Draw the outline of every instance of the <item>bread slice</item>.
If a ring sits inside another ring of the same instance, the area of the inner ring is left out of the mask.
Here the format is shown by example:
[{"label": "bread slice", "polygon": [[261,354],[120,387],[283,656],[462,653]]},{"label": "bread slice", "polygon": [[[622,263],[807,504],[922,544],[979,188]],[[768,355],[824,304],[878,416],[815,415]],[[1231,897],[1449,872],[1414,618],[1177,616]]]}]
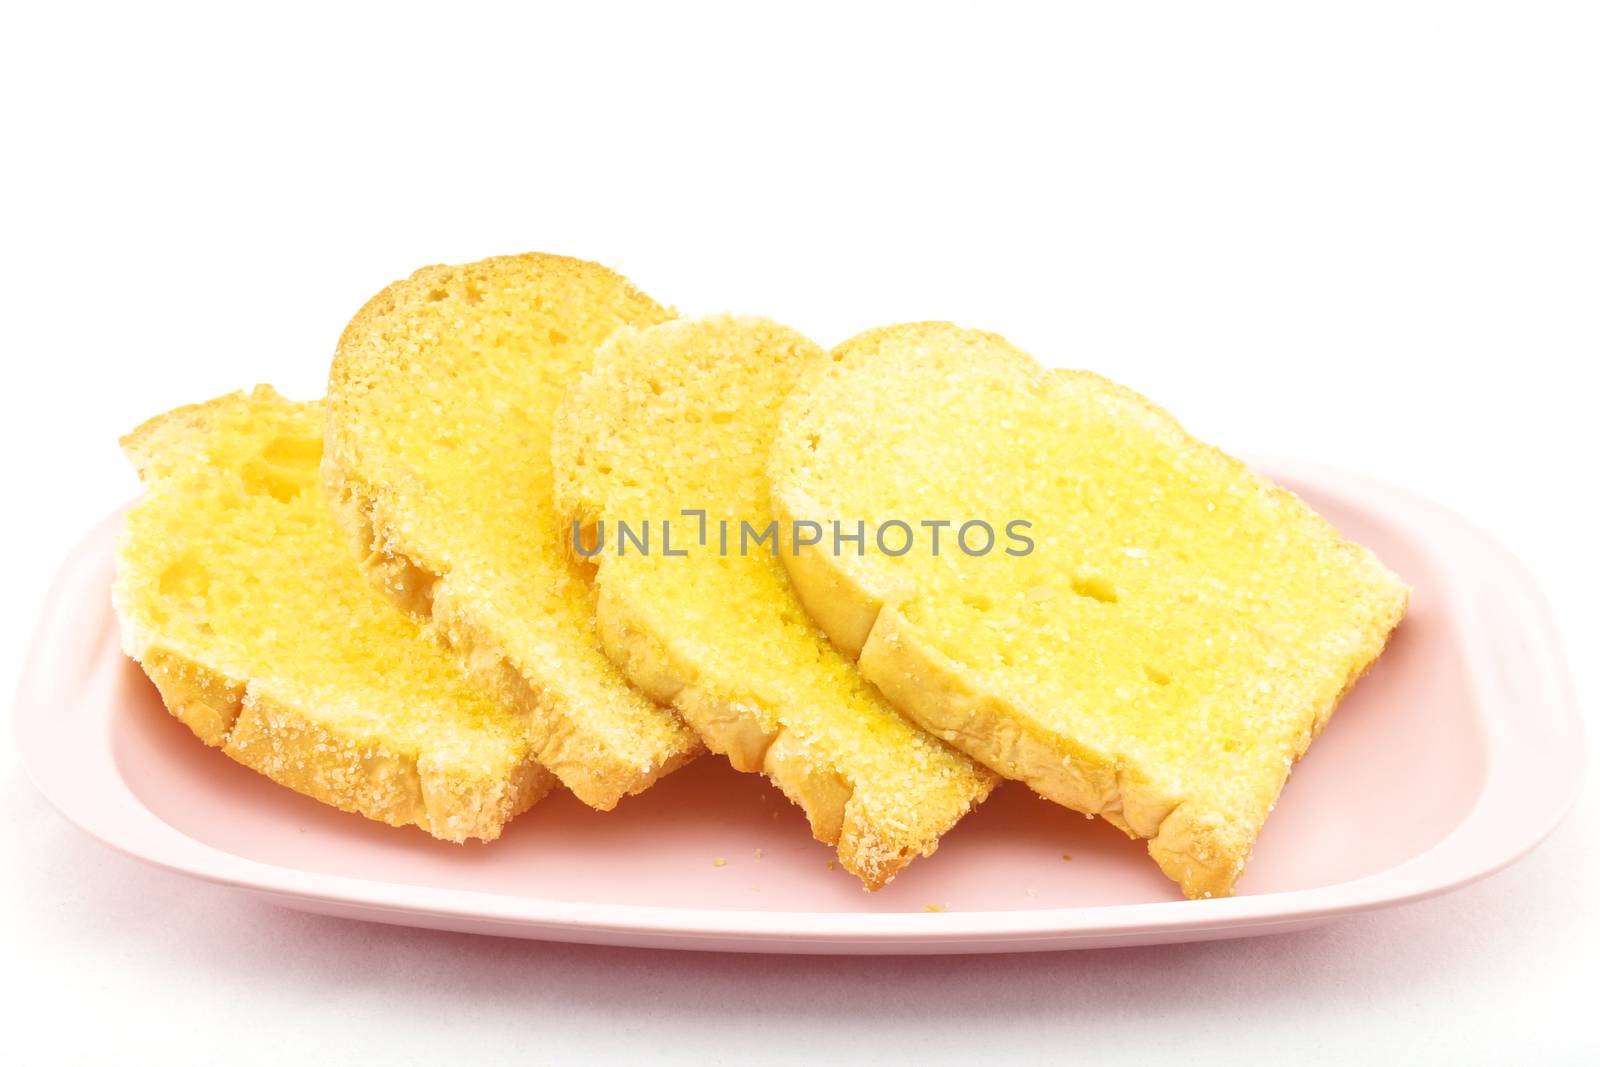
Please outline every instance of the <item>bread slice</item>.
[{"label": "bread slice", "polygon": [[[939,322],[872,330],[843,344],[789,397],[770,459],[774,511],[781,519],[906,521],[918,537],[912,552],[888,556],[871,539],[862,557],[811,549],[784,558],[798,593],[816,620],[901,710],[973,757],[1068,807],[1104,817],[1148,845],[1160,867],[1192,897],[1229,894],[1288,774],[1345,693],[1380,653],[1406,607],[1408,591],[1368,550],[1348,542],[1298,498],[1186,434],[1170,416],[1137,394],[1089,373],[1045,369],[998,337]],[[962,523],[987,521],[996,539],[988,552],[982,526],[969,527],[966,551],[956,542]],[[949,520],[938,557],[931,551],[931,520]],[[898,552],[906,537],[895,527],[884,543]]]},{"label": "bread slice", "polygon": [[[807,620],[769,540],[745,554],[740,551],[741,522],[760,533],[772,521],[763,468],[782,400],[807,364],[826,359],[823,350],[790,329],[759,319],[722,316],[619,331],[602,346],[595,367],[572,389],[557,418],[553,449],[558,514],[584,531],[581,551],[596,552],[597,621],[606,650],[631,679],[657,699],[670,702],[708,743],[742,771],[763,771],[806,812],[816,839],[837,846],[841,864],[874,890],[917,856],[932,854],[941,835],[990,792],[995,776],[901,718]],[[650,552],[622,536],[618,519],[649,538]]]},{"label": "bread slice", "polygon": [[521,717],[469,690],[444,652],[364,581],[326,508],[318,474],[323,417],[318,403],[292,403],[264,386],[158,416],[122,439],[146,486],[146,494],[129,512],[118,545],[114,598],[126,651],[154,681],[167,707],[202,740],[282,784],[331,805],[397,826],[414,825],[444,840],[494,839],[508,820],[540,799],[554,781],[533,759]]},{"label": "bread slice", "polygon": [[554,411],[569,384],[590,366],[595,349],[616,327],[664,322],[670,314],[612,271],[582,260],[536,254],[496,258],[464,266],[426,268],[384,290],[358,313],[339,342],[330,377],[324,475],[335,513],[357,541],[369,577],[403,607],[431,624],[487,696],[526,713],[537,759],[587,804],[605,810],[695,756],[699,738],[673,713],[628,684],[606,657],[594,630],[594,592],[561,547],[552,507],[549,438]]}]

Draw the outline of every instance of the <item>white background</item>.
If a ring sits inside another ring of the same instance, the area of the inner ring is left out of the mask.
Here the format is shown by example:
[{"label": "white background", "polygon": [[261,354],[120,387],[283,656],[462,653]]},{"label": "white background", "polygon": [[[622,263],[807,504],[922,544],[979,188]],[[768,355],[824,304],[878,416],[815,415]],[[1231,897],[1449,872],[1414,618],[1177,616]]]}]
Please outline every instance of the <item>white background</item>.
[{"label": "white background", "polygon": [[[114,438],[151,413],[258,381],[315,396],[340,327],[369,294],[419,265],[537,248],[609,262],[688,314],[730,309],[773,315],[831,345],[864,326],[931,316],[997,330],[1049,362],[1091,367],[1145,391],[1225,448],[1308,458],[1380,475],[1452,505],[1510,545],[1545,583],[1588,705],[1596,689],[1595,360],[1600,354],[1600,31],[1593,6],[1526,3],[1198,5],[707,8],[676,4],[516,13],[451,4],[347,10],[7,7],[0,30],[0,281],[6,581],[0,683],[13,686],[52,569],[81,531],[137,490]],[[973,959],[954,969],[916,961],[682,955],[500,941],[302,917],[140,866],[69,829],[22,776],[8,729],[1,744],[0,1032],[26,1062],[94,1056],[166,1063],[266,1059],[461,1062],[505,1052],[524,1062],[948,1059],[1025,1063],[1086,1058],[1314,1062],[1570,1060],[1600,1044],[1593,989],[1600,949],[1595,789],[1548,843],[1515,868],[1450,897],[1297,935],[1178,948]]]}]

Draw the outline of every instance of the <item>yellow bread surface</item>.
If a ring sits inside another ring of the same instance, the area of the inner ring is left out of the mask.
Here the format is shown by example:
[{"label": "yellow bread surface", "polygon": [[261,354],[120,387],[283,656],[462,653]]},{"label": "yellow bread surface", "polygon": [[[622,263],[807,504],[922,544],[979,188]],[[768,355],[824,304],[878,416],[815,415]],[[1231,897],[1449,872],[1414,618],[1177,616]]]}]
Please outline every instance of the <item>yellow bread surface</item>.
[{"label": "yellow bread surface", "polygon": [[[772,520],[764,467],[782,400],[807,364],[826,359],[824,351],[794,331],[765,320],[721,316],[618,331],[601,347],[594,368],[573,387],[558,414],[552,448],[558,516],[594,533],[582,542],[596,553],[597,618],[607,651],[637,685],[677,708],[708,744],[742,771],[763,771],[806,812],[816,839],[838,847],[841,864],[874,890],[916,857],[932,854],[941,835],[990,792],[996,776],[909,723],[885,703],[807,619],[777,558],[765,547],[741,554],[737,540],[741,522],[761,531]],[[651,554],[619,541],[618,520],[649,531]],[[679,514],[684,509],[704,510],[706,543],[700,545],[701,519]],[[733,530],[730,551],[720,550],[722,522]]]},{"label": "yellow bread surface", "polygon": [[[1172,417],[1135,393],[1089,373],[1045,369],[996,336],[938,322],[871,330],[842,345],[790,394],[769,460],[774,511],[782,521],[987,521],[998,532],[997,548],[974,556],[951,547],[952,527],[936,559],[925,530],[913,551],[895,558],[870,545],[862,557],[810,549],[783,558],[806,609],[891,701],[923,726],[998,771],[1075,810],[1102,816],[1148,844],[1155,861],[1192,897],[1229,894],[1289,773],[1351,685],[1378,656],[1404,612],[1409,590],[1367,550],[1346,540],[1295,496],[1185,433]],[[1004,533],[1013,520],[1025,520],[1033,551]]]},{"label": "yellow bread surface", "polygon": [[590,262],[532,253],[420,270],[371,299],[343,332],[330,373],[324,476],[336,515],[353,537],[370,578],[408,611],[427,620],[485,694],[526,714],[537,759],[586,803],[605,810],[695,756],[699,739],[678,717],[629,684],[604,654],[594,623],[594,592],[561,548],[551,500],[550,429],[556,406],[570,383],[588,368],[598,345],[617,327],[661,323],[671,315],[615,273]]},{"label": "yellow bread surface", "polygon": [[146,495],[130,509],[118,545],[114,598],[126,650],[155,682],[167,707],[205,742],[282,784],[331,805],[397,826],[413,824],[444,840],[495,839],[507,821],[546,794],[554,779],[534,761],[520,716],[470,690],[444,652],[365,581],[327,510],[317,472],[323,434],[320,404],[289,402],[265,386],[159,415],[122,440],[146,486]]}]

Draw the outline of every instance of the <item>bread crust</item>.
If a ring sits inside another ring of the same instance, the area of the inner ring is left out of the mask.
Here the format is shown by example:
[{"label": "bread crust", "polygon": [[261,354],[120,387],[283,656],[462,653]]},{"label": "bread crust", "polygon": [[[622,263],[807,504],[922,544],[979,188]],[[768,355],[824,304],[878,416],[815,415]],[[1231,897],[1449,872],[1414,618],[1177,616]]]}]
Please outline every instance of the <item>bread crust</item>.
[{"label": "bread crust", "polygon": [[414,826],[439,839],[455,843],[496,840],[511,818],[528,810],[551,790],[555,779],[531,758],[514,765],[509,774],[463,775],[459,770],[367,738],[335,731],[313,714],[274,699],[253,683],[231,679],[204,664],[163,647],[130,642],[129,653],[155,685],[166,708],[205,743],[281,785],[330,806],[397,827]]},{"label": "bread crust", "polygon": [[805,812],[815,840],[836,848],[841,866],[861,880],[869,891],[879,890],[916,857],[932,855],[941,836],[991,792],[997,779],[982,776],[968,806],[959,810],[934,813],[917,826],[884,826],[858,798],[847,779],[814,757],[790,729],[765,727],[762,714],[748,696],[727,693],[710,683],[699,681],[692,665],[655,636],[623,596],[602,588],[596,622],[608,653],[629,678],[659,700],[669,701],[698,732],[712,752],[723,754],[738,771],[764,774],[793,802]]}]

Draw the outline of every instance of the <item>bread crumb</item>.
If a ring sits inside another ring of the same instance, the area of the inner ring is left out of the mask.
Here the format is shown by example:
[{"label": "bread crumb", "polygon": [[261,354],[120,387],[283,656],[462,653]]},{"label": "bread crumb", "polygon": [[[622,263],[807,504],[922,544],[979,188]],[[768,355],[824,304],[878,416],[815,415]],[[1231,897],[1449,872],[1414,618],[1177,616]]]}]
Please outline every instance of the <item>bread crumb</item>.
[{"label": "bread crumb", "polygon": [[764,853],[762,848],[756,848],[754,851],[754,857],[756,861],[760,861],[763,857]]},{"label": "bread crumb", "polygon": [[1063,853],[1061,857],[1062,861],[1071,861],[1072,857],[1069,853]]},{"label": "bread crumb", "polygon": [[924,912],[938,913],[947,911],[947,905],[928,903],[923,906]]},{"label": "bread crumb", "polygon": [[826,869],[830,871],[835,870],[837,866],[837,861],[833,860],[829,860],[826,865]]},{"label": "bread crumb", "polygon": [[727,860],[722,857],[715,857],[712,862],[714,867],[721,867],[726,866]]}]

